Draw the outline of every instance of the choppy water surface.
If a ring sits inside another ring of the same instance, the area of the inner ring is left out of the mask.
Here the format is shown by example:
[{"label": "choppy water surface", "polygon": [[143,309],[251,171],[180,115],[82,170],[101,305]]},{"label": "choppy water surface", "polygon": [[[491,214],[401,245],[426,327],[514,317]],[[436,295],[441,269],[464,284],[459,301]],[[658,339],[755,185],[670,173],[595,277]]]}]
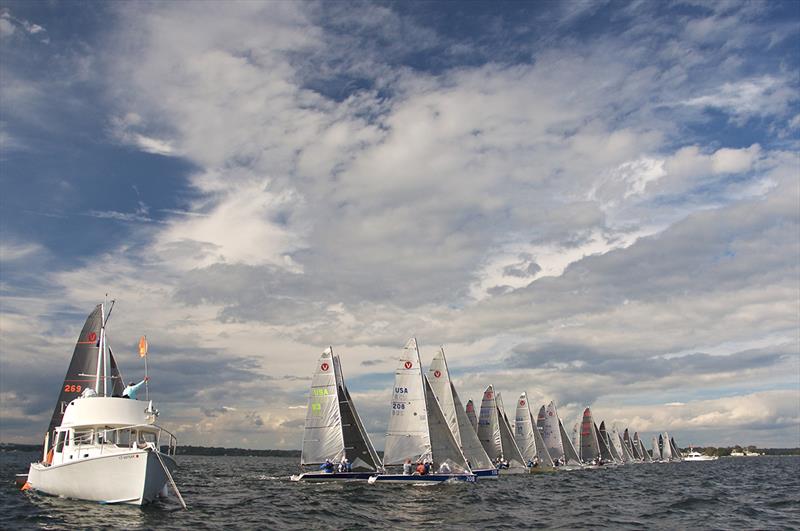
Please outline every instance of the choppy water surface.
[{"label": "choppy water surface", "polygon": [[320,485],[289,482],[288,476],[297,471],[296,459],[276,458],[180,456],[176,479],[190,509],[183,512],[174,497],[147,507],[109,506],[19,492],[14,485],[14,473],[26,471],[35,454],[13,452],[0,454],[0,478],[2,482],[0,505],[0,528],[95,528],[106,527],[175,529],[192,528],[340,529],[375,528],[412,529],[425,527],[514,529],[545,528],[679,529],[718,528],[800,529],[800,457],[723,458],[717,461],[632,465],[610,469],[565,472],[549,475],[513,476],[470,484],[428,486],[347,484]]}]

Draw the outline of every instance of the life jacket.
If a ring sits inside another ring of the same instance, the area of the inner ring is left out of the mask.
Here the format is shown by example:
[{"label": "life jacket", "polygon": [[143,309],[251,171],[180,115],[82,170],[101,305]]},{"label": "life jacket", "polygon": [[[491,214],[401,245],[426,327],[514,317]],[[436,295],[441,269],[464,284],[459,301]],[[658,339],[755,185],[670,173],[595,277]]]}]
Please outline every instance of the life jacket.
[{"label": "life jacket", "polygon": [[416,469],[417,473],[421,475],[424,475],[426,472],[425,466],[423,464],[419,464]]}]

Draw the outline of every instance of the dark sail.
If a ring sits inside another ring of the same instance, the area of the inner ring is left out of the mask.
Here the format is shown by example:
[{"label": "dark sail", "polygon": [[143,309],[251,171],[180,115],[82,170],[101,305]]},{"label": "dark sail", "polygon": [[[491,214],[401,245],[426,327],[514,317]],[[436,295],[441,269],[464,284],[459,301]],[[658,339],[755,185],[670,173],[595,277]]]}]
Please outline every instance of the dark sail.
[{"label": "dark sail", "polygon": [[[363,427],[357,414],[353,407],[352,400],[346,387],[340,387],[338,392],[344,444],[346,457],[352,462],[354,471],[362,469],[372,471],[377,470],[380,466],[380,461],[363,433]],[[366,463],[367,467],[360,466],[356,459],[358,459]]]},{"label": "dark sail", "polygon": [[114,397],[121,397],[126,386],[123,378],[119,370],[112,351],[111,351],[110,346],[108,350],[110,361],[111,381],[109,382],[110,388],[110,395]]},{"label": "dark sail", "polygon": [[102,324],[102,305],[98,305],[88,317],[80,334],[76,344],[68,370],[60,387],[58,399],[47,431],[51,434],[54,429],[60,425],[63,417],[64,409],[68,403],[79,396],[87,387],[94,388],[101,328]]},{"label": "dark sail", "polygon": [[593,424],[593,428],[599,445],[600,455],[603,460],[607,462],[613,462],[615,461],[610,449],[605,438],[604,433],[601,432],[596,424]]}]

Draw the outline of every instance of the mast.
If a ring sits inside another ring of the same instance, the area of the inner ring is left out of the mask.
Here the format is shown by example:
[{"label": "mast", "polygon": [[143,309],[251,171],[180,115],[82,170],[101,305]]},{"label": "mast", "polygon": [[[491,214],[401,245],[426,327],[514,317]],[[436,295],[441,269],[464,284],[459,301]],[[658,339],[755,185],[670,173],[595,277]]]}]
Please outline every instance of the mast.
[{"label": "mast", "polygon": [[104,363],[104,344],[105,322],[105,313],[104,311],[105,303],[103,303],[100,308],[101,320],[101,325],[98,351],[96,367],[95,390],[98,396],[105,396],[105,389],[101,395],[100,385],[102,372]]}]

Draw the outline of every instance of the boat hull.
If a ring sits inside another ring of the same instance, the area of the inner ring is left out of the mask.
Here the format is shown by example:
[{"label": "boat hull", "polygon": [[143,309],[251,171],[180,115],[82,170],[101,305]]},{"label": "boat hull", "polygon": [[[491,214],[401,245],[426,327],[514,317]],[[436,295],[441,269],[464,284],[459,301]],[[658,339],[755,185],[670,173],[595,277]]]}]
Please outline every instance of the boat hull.
[{"label": "boat hull", "polygon": [[[136,505],[143,505],[154,501],[167,483],[167,477],[156,454],[152,451],[144,450],[133,452],[100,456],[49,466],[38,463],[31,464],[28,475],[28,485],[35,491],[56,496],[105,503],[122,503]],[[160,454],[165,466],[172,472],[177,467],[173,457]]]},{"label": "boat hull", "polygon": [[414,484],[418,485],[461,482],[475,483],[477,477],[473,474],[438,474],[416,475],[390,474],[381,474],[370,477],[368,481],[370,484],[383,483],[406,484]]},{"label": "boat hull", "polygon": [[495,468],[490,468],[492,469],[473,470],[473,474],[477,477],[481,479],[497,479],[499,475],[499,471]]},{"label": "boat hull", "polygon": [[337,473],[311,472],[297,475],[293,475],[289,478],[293,481],[323,482],[330,481],[366,481],[375,474],[374,470],[373,472],[347,472]]}]

